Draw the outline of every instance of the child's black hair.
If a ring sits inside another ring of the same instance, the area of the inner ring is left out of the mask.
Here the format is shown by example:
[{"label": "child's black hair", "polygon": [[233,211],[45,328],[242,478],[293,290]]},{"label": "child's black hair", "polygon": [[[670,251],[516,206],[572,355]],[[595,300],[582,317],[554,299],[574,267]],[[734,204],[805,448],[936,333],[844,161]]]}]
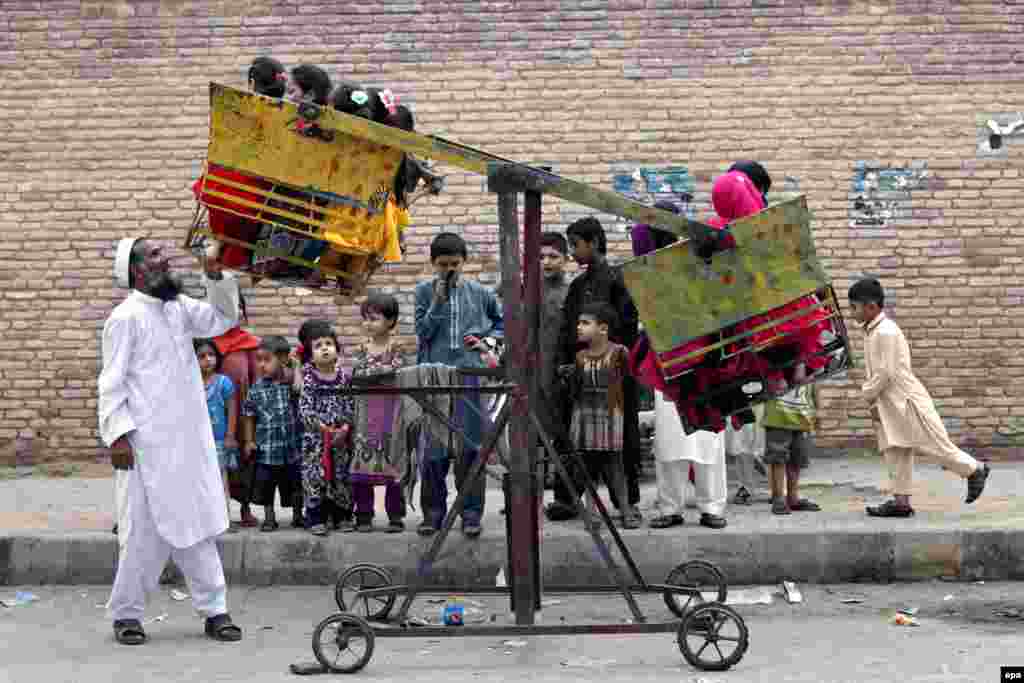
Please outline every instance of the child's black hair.
[{"label": "child's black hair", "polygon": [[326,320],[310,320],[303,324],[304,330],[300,330],[300,336],[304,332],[301,342],[303,346],[302,357],[302,363],[308,363],[312,358],[312,347],[315,340],[326,337],[332,339],[336,347],[340,352],[340,344],[333,328]]},{"label": "child's black hair", "polygon": [[286,355],[290,353],[291,349],[291,345],[283,336],[275,335],[263,336],[258,349],[264,350],[276,355]]},{"label": "child's black hair", "polygon": [[442,232],[437,235],[431,243],[430,252],[430,258],[431,262],[435,261],[437,258],[445,256],[459,256],[464,259],[468,259],[468,248],[466,243],[462,237],[457,234],[449,232]]},{"label": "child's black hair", "polygon": [[772,181],[770,176],[764,166],[757,161],[749,160],[743,160],[735,163],[729,168],[729,172],[738,171],[744,174],[750,179],[761,194],[767,205],[767,200],[766,196],[771,187]]},{"label": "child's black hair", "polygon": [[312,339],[310,336],[310,330],[324,326],[330,327],[329,321],[322,319],[308,319],[301,324],[297,335],[299,342],[302,346],[302,363],[308,363],[311,357],[311,345]]},{"label": "child's black hair", "polygon": [[584,218],[579,219],[568,226],[566,233],[568,239],[571,240],[574,238],[588,242],[596,245],[597,251],[601,254],[607,254],[607,249],[606,234],[597,217],[589,216]]},{"label": "child's black hair", "polygon": [[331,91],[331,84],[330,77],[324,69],[314,65],[302,64],[292,69],[292,77],[305,94],[305,98],[319,105],[326,105]]},{"label": "child's black hair", "polygon": [[216,360],[215,363],[215,372],[219,372],[221,371],[224,358],[223,355],[213,340],[208,338],[197,338],[193,340],[194,351],[198,355],[202,349],[209,347],[213,352]]},{"label": "child's black hair", "polygon": [[390,294],[379,292],[371,292],[360,307],[360,311],[363,318],[367,318],[370,313],[377,313],[387,320],[393,323],[397,323],[399,315],[399,303],[397,298]]},{"label": "child's black hair", "polygon": [[581,317],[586,316],[591,317],[600,324],[604,324],[608,326],[610,332],[615,329],[618,324],[619,317],[617,313],[611,305],[605,302],[591,302],[584,305],[581,309],[579,316]]},{"label": "child's black hair", "polygon": [[[360,85],[349,82],[342,82],[336,88],[332,97],[332,107],[338,111],[368,119],[373,119],[373,111],[370,101],[370,94]],[[365,97],[365,101],[361,102],[356,100]]]},{"label": "child's black hair", "polygon": [[248,73],[248,80],[252,85],[252,89],[259,94],[279,99],[284,97],[286,89],[284,79],[279,77],[286,72],[285,67],[278,61],[270,57],[263,56],[255,59],[250,66]]},{"label": "child's black hair", "polygon": [[368,105],[371,109],[372,113],[372,120],[378,123],[387,124],[390,113],[387,106],[381,96],[381,92],[378,88],[366,88],[369,99]]},{"label": "child's black hair", "polygon": [[545,232],[541,234],[540,242],[540,246],[554,249],[564,256],[568,256],[568,244],[566,239],[561,233],[555,232]]},{"label": "child's black hair", "polygon": [[389,115],[387,121],[388,125],[410,132],[414,132],[415,128],[415,120],[412,111],[404,105],[398,105],[394,113]]},{"label": "child's black hair", "polygon": [[878,304],[879,308],[884,308],[884,291],[882,286],[877,279],[869,278],[865,278],[858,281],[851,286],[848,293],[849,302],[865,304],[872,303]]}]

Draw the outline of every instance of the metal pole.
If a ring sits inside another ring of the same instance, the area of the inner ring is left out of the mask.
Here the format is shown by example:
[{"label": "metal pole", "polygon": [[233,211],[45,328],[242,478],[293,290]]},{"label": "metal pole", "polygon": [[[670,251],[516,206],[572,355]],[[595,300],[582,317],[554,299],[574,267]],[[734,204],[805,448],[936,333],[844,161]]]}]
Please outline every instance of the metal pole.
[{"label": "metal pole", "polygon": [[[542,193],[528,189],[524,194],[524,229],[523,270],[525,278],[525,320],[528,332],[528,344],[524,369],[536,369],[540,367],[542,275],[540,265],[540,244],[542,225]],[[542,583],[541,560],[541,508],[543,501],[543,472],[537,450],[538,436],[533,420],[529,419],[529,413],[541,407],[539,376],[537,371],[528,371],[524,373],[527,402],[525,407],[527,446],[526,450],[531,478],[529,526],[532,539],[533,593],[535,600],[534,609],[539,612],[541,608]],[[549,166],[542,169],[550,172]]]},{"label": "metal pole", "polygon": [[536,564],[532,559],[538,551],[530,521],[532,471],[530,465],[531,452],[527,376],[529,330],[523,306],[517,196],[516,192],[500,191],[498,198],[498,214],[500,230],[500,250],[506,346],[506,364],[508,381],[519,386],[511,397],[510,455],[506,509],[509,533],[509,580],[516,623],[520,625],[531,625],[535,622],[534,608],[536,601],[534,576]]}]

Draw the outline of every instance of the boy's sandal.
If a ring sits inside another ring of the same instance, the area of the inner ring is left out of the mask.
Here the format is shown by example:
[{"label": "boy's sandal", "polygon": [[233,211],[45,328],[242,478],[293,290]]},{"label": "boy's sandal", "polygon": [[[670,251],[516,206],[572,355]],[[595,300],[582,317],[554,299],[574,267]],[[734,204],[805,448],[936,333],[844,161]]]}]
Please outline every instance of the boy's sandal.
[{"label": "boy's sandal", "polygon": [[310,530],[311,534],[318,536],[328,536],[328,530],[326,524],[315,524],[317,525],[312,526]]},{"label": "boy's sandal", "polygon": [[796,503],[789,506],[792,511],[820,511],[821,509],[819,505],[807,499],[799,499]]},{"label": "boy's sandal", "polygon": [[682,515],[674,514],[669,515],[664,515],[656,517],[650,520],[649,525],[651,528],[660,529],[670,528],[671,527],[684,525],[684,519]]},{"label": "boy's sandal", "polygon": [[627,513],[623,518],[622,525],[624,529],[637,529],[641,527],[643,519],[641,515],[633,513]]},{"label": "boy's sandal", "polygon": [[405,525],[403,521],[399,520],[393,520],[388,523],[387,532],[390,533],[402,533],[405,529]]},{"label": "boy's sandal", "polygon": [[984,489],[991,468],[986,464],[981,464],[967,479],[967,495],[965,501],[966,504],[971,504],[980,497]]},{"label": "boy's sandal", "polygon": [[868,516],[876,517],[897,518],[908,518],[914,516],[915,513],[912,507],[898,505],[894,500],[890,500],[876,507],[869,506],[865,508]]},{"label": "boy's sandal", "polygon": [[772,502],[771,512],[776,515],[787,515],[791,514],[791,510],[785,500],[781,499],[777,499]]},{"label": "boy's sandal", "polygon": [[205,630],[206,635],[215,640],[223,642],[236,642],[242,640],[242,631],[238,626],[234,625],[229,615],[226,613],[212,617],[206,619]]},{"label": "boy's sandal", "polygon": [[275,520],[264,520],[260,528],[261,532],[271,532],[275,531],[279,529],[279,523]]},{"label": "boy's sandal", "polygon": [[113,627],[116,641],[121,644],[126,645],[139,645],[146,642],[147,636],[140,621],[135,619],[126,619],[124,620],[114,620]]}]

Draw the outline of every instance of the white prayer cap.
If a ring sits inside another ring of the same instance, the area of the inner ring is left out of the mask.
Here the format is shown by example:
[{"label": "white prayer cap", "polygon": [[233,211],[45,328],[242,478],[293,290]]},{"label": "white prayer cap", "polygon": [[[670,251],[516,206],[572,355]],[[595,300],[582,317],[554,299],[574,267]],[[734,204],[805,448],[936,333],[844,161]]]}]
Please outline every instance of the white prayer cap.
[{"label": "white prayer cap", "polygon": [[131,253],[135,243],[141,238],[124,238],[119,241],[115,255],[114,274],[116,285],[122,288],[130,289],[132,285],[131,280]]}]

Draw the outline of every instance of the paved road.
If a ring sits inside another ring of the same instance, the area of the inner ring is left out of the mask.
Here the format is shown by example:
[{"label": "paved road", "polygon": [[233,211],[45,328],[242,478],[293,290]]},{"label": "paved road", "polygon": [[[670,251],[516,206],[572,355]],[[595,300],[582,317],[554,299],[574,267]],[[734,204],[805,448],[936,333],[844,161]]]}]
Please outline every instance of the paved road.
[{"label": "paved road", "polygon": [[[745,658],[729,673],[695,671],[682,660],[673,635],[503,638],[489,637],[454,640],[378,640],[374,658],[359,677],[383,681],[634,681],[669,681],[673,683],[788,682],[985,683],[999,681],[999,665],[1024,665],[1024,617],[1024,585],[1019,583],[949,583],[937,582],[895,585],[803,586],[804,604],[738,605],[750,628],[751,646]],[[291,662],[311,659],[310,638],[314,623],[334,610],[326,588],[237,589],[230,596],[236,620],[246,628],[246,640],[236,644],[213,643],[200,636],[201,624],[187,603],[170,600],[167,587],[152,602],[148,617],[168,616],[148,626],[151,642],[131,649],[114,644],[102,607],[107,587],[25,587],[39,597],[38,602],[0,610],[0,642],[4,642],[0,681],[38,682],[133,680],[162,681],[245,681],[249,683],[298,680],[286,672]],[[544,623],[618,621],[627,615],[621,600],[606,597],[568,599],[544,609]],[[888,619],[900,608],[918,606],[921,627],[892,626]],[[481,613],[497,612],[499,622],[506,619],[504,600],[488,599]],[[659,597],[643,598],[653,617],[668,615]],[[430,617],[441,608],[420,600],[413,610]],[[0,592],[5,598],[18,590],[10,586]],[[862,598],[861,604],[842,604],[848,598]]]}]

